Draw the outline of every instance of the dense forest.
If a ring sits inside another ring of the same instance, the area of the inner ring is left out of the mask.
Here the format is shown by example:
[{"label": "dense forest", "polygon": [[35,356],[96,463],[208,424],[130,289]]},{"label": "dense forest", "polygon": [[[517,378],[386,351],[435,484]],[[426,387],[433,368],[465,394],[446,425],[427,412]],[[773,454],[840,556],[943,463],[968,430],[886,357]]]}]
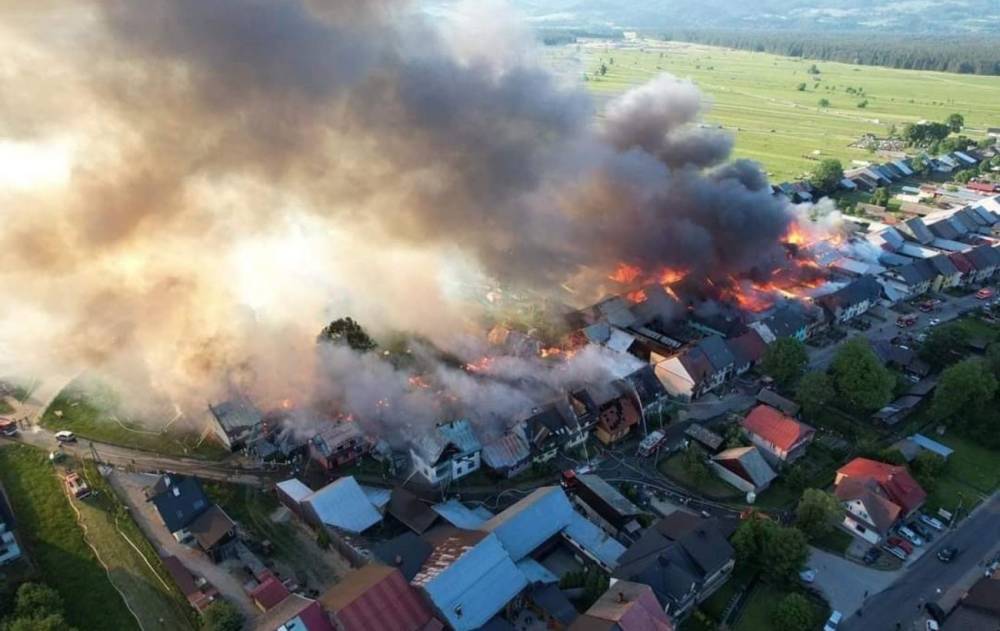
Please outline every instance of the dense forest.
[{"label": "dense forest", "polygon": [[772,53],[786,56],[906,69],[941,71],[966,74],[1000,75],[1000,37],[982,34],[970,37],[944,39],[926,35],[882,34],[876,37],[869,33],[768,32],[762,31],[708,29],[678,29],[661,34],[664,39]]}]

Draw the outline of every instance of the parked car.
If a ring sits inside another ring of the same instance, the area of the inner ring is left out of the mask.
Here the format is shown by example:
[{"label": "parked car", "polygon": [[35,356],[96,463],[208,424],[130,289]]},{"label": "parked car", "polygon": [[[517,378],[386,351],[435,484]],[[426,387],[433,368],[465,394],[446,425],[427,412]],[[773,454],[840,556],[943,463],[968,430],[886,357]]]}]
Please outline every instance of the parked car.
[{"label": "parked car", "polygon": [[924,605],[926,610],[937,622],[942,623],[946,617],[946,615],[942,608],[935,602],[928,602]]},{"label": "parked car", "polygon": [[805,567],[799,574],[801,580],[805,583],[810,584],[814,582],[817,574],[816,570],[808,567]]},{"label": "parked car", "polygon": [[899,537],[891,537],[886,541],[890,546],[894,546],[904,551],[908,556],[913,553],[913,545]]},{"label": "parked car", "polygon": [[826,622],[824,626],[823,631],[836,631],[840,622],[844,618],[841,612],[834,610]]},{"label": "parked car", "polygon": [[18,431],[16,422],[12,420],[4,418],[0,418],[0,435],[8,437],[11,437],[16,435]]},{"label": "parked car", "polygon": [[886,546],[885,549],[886,551],[900,559],[905,561],[908,556],[906,552],[899,548],[895,546]]},{"label": "parked car", "polygon": [[955,547],[945,547],[937,552],[937,557],[941,562],[948,563],[952,561],[958,553],[958,549]]},{"label": "parked car", "polygon": [[917,546],[921,546],[925,543],[922,538],[906,526],[902,526],[898,529],[897,533],[908,541]]},{"label": "parked car", "polygon": [[982,300],[987,300],[993,297],[994,291],[990,288],[983,288],[978,290],[975,295],[977,299]]},{"label": "parked car", "polygon": [[76,442],[76,437],[74,433],[70,431],[66,430],[62,430],[55,433],[54,436],[56,440],[60,442],[69,443]]},{"label": "parked car", "polygon": [[944,525],[941,521],[937,519],[924,514],[919,515],[919,520],[923,523],[939,531],[944,529]]},{"label": "parked car", "polygon": [[933,541],[934,537],[936,533],[933,529],[918,521],[913,521],[907,526],[928,542]]},{"label": "parked car", "polygon": [[878,548],[873,546],[866,552],[863,558],[863,562],[867,565],[871,565],[875,563],[881,556],[881,552]]},{"label": "parked car", "polygon": [[938,318],[931,318],[929,321],[929,325],[932,327],[938,326],[941,322],[942,321]]}]

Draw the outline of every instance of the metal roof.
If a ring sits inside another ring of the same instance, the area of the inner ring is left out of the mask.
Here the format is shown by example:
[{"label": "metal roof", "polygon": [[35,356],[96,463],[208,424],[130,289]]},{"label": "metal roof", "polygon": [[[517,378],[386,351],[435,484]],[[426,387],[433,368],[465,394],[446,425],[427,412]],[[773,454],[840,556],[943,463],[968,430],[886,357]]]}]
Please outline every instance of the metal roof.
[{"label": "metal roof", "polygon": [[480,528],[489,518],[485,518],[481,515],[477,514],[455,498],[442,503],[431,506],[432,510],[449,523],[456,527],[469,530],[475,530]]},{"label": "metal roof", "polygon": [[530,457],[530,449],[524,437],[518,432],[509,432],[504,434],[497,439],[483,446],[481,458],[484,464],[493,469],[501,469],[518,465]]},{"label": "metal roof", "polygon": [[296,502],[300,502],[313,493],[312,489],[296,478],[294,478],[277,483],[276,487]]},{"label": "metal roof", "polygon": [[755,446],[728,449],[712,457],[714,461],[735,460],[739,462],[743,470],[749,477],[748,481],[758,487],[764,486],[777,477],[775,473],[768,465]]},{"label": "metal roof", "polygon": [[916,434],[909,437],[909,439],[924,449],[936,454],[946,459],[952,454],[954,450],[921,434]]},{"label": "metal roof", "polygon": [[522,560],[516,563],[517,568],[524,574],[528,582],[532,584],[549,584],[558,583],[559,578],[553,574],[546,568],[530,557]]},{"label": "metal roof", "polygon": [[368,498],[353,476],[341,478],[318,490],[303,500],[302,503],[310,507],[322,523],[353,533],[361,533],[382,520],[382,516]]},{"label": "metal roof", "polygon": [[637,515],[642,512],[639,508],[602,478],[599,475],[581,475],[577,476],[577,480],[588,488],[621,515]]},{"label": "metal roof", "polygon": [[389,503],[391,495],[391,490],[386,488],[374,487],[364,485],[360,485],[362,490],[371,503],[378,509],[385,507]]},{"label": "metal roof", "polygon": [[247,427],[253,427],[261,423],[263,415],[246,397],[238,397],[231,400],[213,406],[209,405],[211,411],[222,427],[228,432]]},{"label": "metal roof", "polygon": [[466,455],[481,450],[481,445],[475,434],[469,421],[462,419],[451,422],[439,424],[429,433],[419,438],[416,443],[415,447],[428,463],[435,463],[449,444],[454,446],[460,453],[459,455]]},{"label": "metal roof", "polygon": [[572,543],[579,547],[582,551],[596,559],[607,567],[614,568],[619,558],[625,553],[625,547],[588,519],[571,509],[568,523],[562,532],[563,536]]},{"label": "metal roof", "polygon": [[555,486],[547,486],[538,489],[483,524],[481,530],[495,534],[512,559],[517,561],[525,557],[565,527],[575,512],[562,489]]}]

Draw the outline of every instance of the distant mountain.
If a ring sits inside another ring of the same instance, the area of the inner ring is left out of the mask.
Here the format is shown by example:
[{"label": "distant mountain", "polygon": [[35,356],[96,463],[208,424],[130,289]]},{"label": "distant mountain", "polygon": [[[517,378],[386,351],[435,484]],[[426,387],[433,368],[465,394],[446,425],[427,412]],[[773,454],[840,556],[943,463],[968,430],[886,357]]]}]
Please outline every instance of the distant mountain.
[{"label": "distant mountain", "polygon": [[862,31],[929,34],[934,33],[984,32],[1000,33],[1000,0],[743,0],[517,0],[509,0],[540,28],[568,28],[602,30],[609,28],[622,29],[659,30],[701,28],[811,31]]}]

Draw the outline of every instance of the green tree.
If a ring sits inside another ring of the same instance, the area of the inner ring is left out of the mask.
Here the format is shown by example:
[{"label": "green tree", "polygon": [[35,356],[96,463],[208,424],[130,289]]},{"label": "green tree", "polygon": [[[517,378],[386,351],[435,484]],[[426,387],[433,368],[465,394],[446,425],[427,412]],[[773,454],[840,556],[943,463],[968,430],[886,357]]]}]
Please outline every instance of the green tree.
[{"label": "green tree", "polygon": [[878,187],[872,194],[871,199],[871,203],[876,206],[887,207],[891,197],[888,189],[884,187]]},{"label": "green tree", "polygon": [[706,453],[692,442],[685,450],[682,455],[682,465],[684,469],[690,477],[695,483],[699,483],[703,482],[709,478],[710,472],[705,462]]},{"label": "green tree", "polygon": [[839,501],[831,494],[820,489],[810,488],[804,490],[796,509],[796,526],[812,539],[817,539],[830,532],[840,516],[842,511]]},{"label": "green tree", "polygon": [[836,395],[831,379],[826,373],[818,371],[812,371],[803,376],[796,389],[796,400],[802,407],[803,411],[807,417],[813,417],[819,414],[822,410]]},{"label": "green tree", "polygon": [[921,451],[910,464],[910,468],[913,476],[927,492],[933,491],[939,478],[944,474],[947,466],[947,461],[942,457],[934,453],[927,451]]},{"label": "green tree", "polygon": [[773,609],[771,616],[772,630],[777,631],[808,631],[815,627],[817,623],[814,618],[814,610],[807,598],[797,593],[790,593],[783,597]]},{"label": "green tree", "polygon": [[16,618],[3,626],[4,631],[75,631],[75,627],[70,627],[65,620],[62,614],[51,614],[33,617],[22,617]]},{"label": "green tree", "polygon": [[762,367],[765,373],[769,375],[782,387],[787,387],[793,384],[801,375],[808,362],[808,357],[805,345],[795,338],[785,337],[777,340],[766,349],[762,362]]},{"label": "green tree", "polygon": [[844,177],[844,173],[842,165],[840,161],[832,158],[821,160],[813,172],[811,179],[811,183],[822,192],[828,194],[833,193],[837,188],[839,184]]},{"label": "green tree", "polygon": [[964,116],[958,113],[954,113],[949,115],[945,122],[951,132],[956,133],[960,132],[963,128],[965,123]]},{"label": "green tree", "polygon": [[738,562],[763,572],[765,576],[773,580],[790,582],[795,580],[808,555],[808,547],[805,535],[799,529],[782,527],[769,519],[753,517],[741,523],[732,539]]},{"label": "green tree", "polygon": [[599,69],[599,72],[601,76],[605,76],[608,70],[608,68],[606,64],[602,63]]},{"label": "green tree", "polygon": [[911,160],[911,168],[915,174],[923,174],[927,170],[927,166],[926,161],[920,157],[916,157]]},{"label": "green tree", "polygon": [[854,411],[867,412],[881,408],[891,400],[895,383],[894,375],[881,364],[866,339],[856,338],[845,343],[838,349],[831,367],[835,388],[841,400]]},{"label": "green tree", "polygon": [[965,328],[955,323],[949,323],[936,327],[931,331],[919,350],[920,357],[934,368],[941,368],[953,363],[962,357],[960,352],[968,342],[968,334]]},{"label": "green tree", "polygon": [[64,607],[62,599],[56,591],[47,585],[29,582],[21,585],[16,592],[14,614],[18,618],[28,618],[62,613]]},{"label": "green tree", "polygon": [[801,92],[806,90],[807,86],[808,85],[805,82],[799,83],[796,90]]},{"label": "green tree", "polygon": [[319,342],[330,342],[336,344],[346,344],[351,348],[358,351],[365,352],[375,349],[377,345],[360,324],[351,318],[347,317],[334,320],[322,330],[318,337]]},{"label": "green tree", "polygon": [[942,373],[934,395],[931,411],[938,419],[953,418],[960,429],[990,446],[1000,444],[1000,424],[998,420],[996,395],[998,391],[998,380],[992,373],[983,359],[970,358],[946,368]]},{"label": "green tree", "polygon": [[227,601],[223,600],[217,600],[210,605],[203,613],[202,620],[203,624],[201,628],[205,631],[241,631],[244,621],[244,617],[240,611],[233,605]]},{"label": "green tree", "polygon": [[822,108],[826,108],[830,107],[831,103],[830,102],[827,98],[821,98],[818,102],[819,107]]},{"label": "green tree", "polygon": [[987,347],[985,358],[987,365],[995,377],[1000,378],[1000,342],[994,342]]}]

